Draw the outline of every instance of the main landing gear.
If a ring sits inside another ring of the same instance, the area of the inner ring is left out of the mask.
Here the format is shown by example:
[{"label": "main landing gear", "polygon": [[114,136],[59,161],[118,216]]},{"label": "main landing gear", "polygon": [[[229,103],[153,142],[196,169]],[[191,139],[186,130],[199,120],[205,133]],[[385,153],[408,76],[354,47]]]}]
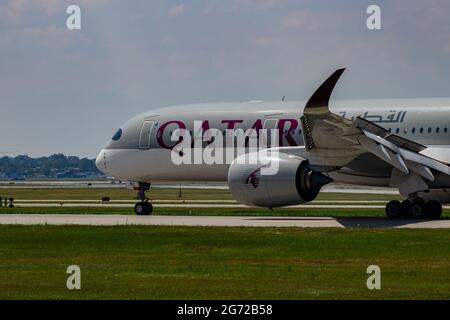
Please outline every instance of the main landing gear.
[{"label": "main landing gear", "polygon": [[440,202],[435,200],[424,201],[423,199],[417,198],[410,198],[412,199],[405,200],[401,202],[396,200],[391,201],[386,205],[385,212],[388,217],[392,219],[406,218],[409,219],[440,219],[442,212],[442,206]]},{"label": "main landing gear", "polygon": [[150,188],[150,183],[143,183],[139,182],[139,185],[138,192],[137,196],[140,201],[135,205],[134,209],[136,214],[139,215],[149,215],[152,213],[153,209],[151,202],[149,202],[149,198],[146,197],[145,192],[149,190]]}]

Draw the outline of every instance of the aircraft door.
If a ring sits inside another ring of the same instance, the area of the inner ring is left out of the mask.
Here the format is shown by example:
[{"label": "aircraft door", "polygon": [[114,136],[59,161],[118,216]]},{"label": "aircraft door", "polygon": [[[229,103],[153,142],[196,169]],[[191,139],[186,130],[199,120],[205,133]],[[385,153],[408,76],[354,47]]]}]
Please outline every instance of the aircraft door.
[{"label": "aircraft door", "polygon": [[144,150],[150,148],[151,135],[154,125],[154,121],[145,121],[142,126],[140,134],[139,147],[139,148]]}]

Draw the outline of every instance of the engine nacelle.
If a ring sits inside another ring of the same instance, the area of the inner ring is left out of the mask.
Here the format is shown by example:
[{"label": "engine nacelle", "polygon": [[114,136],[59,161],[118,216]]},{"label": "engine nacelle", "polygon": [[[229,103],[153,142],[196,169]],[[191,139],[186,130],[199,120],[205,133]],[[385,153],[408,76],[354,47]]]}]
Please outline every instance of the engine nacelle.
[{"label": "engine nacelle", "polygon": [[[302,158],[282,153],[260,155],[256,153],[252,153],[247,155],[243,155],[235,159],[230,166],[228,174],[228,183],[230,191],[235,199],[239,202],[251,206],[267,207],[269,208],[293,205],[308,202],[314,200],[318,194],[322,186],[333,181],[332,179],[319,172],[315,172],[309,168],[307,160]],[[270,167],[271,174],[265,174],[270,170],[263,171]],[[259,163],[256,163],[256,157],[259,157]],[[242,157],[248,157],[246,162]],[[278,168],[275,171],[271,168]]]}]

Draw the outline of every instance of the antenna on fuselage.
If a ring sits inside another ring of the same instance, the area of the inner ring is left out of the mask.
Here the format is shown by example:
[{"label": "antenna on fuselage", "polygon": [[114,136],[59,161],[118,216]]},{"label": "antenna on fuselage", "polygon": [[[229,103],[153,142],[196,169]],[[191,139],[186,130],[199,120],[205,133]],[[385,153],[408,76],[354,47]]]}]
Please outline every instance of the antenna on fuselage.
[{"label": "antenna on fuselage", "polygon": [[285,96],[283,96],[281,100],[283,103],[285,100]]}]

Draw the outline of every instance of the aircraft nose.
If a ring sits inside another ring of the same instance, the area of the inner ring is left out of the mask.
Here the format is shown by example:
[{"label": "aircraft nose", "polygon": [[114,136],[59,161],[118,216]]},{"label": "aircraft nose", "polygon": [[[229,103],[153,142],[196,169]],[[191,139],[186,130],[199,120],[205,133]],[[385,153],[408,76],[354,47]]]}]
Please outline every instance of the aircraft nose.
[{"label": "aircraft nose", "polygon": [[104,150],[101,150],[99,154],[97,156],[95,162],[96,167],[103,173],[107,173],[105,172],[106,166],[106,154]]}]

